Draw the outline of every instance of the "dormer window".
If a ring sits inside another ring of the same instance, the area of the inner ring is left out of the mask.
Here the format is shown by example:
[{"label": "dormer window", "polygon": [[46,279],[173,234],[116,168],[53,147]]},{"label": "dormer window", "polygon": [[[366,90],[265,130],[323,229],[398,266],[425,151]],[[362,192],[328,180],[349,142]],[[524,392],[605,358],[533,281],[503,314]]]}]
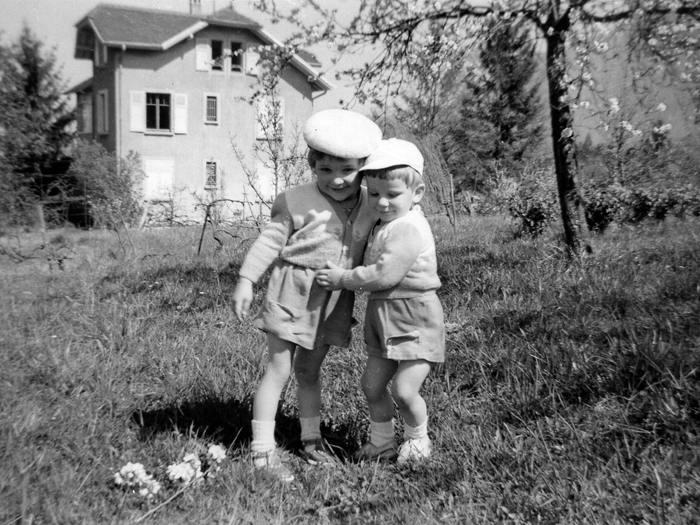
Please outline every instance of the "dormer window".
[{"label": "dormer window", "polygon": [[215,71],[223,71],[224,60],[223,47],[223,41],[219,40],[211,40],[211,69]]},{"label": "dormer window", "polygon": [[242,43],[238,42],[230,42],[230,55],[231,71],[239,72],[243,72],[244,62],[244,53],[245,51]]}]

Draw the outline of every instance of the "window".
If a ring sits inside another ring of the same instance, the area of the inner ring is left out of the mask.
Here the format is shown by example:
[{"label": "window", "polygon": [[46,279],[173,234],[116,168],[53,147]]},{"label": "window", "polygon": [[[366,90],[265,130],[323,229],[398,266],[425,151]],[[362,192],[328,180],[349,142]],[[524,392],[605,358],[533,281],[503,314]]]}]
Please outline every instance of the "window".
[{"label": "window", "polygon": [[230,47],[230,57],[231,71],[239,72],[243,72],[244,54],[244,49],[243,45],[239,42],[231,42]]},{"label": "window", "polygon": [[217,163],[214,161],[207,161],[205,169],[206,173],[205,174],[206,178],[205,183],[205,189],[211,189],[216,188],[218,184],[217,175]]},{"label": "window", "polygon": [[219,96],[216,94],[205,94],[205,118],[204,120],[206,124],[219,124]]},{"label": "window", "polygon": [[130,96],[129,131],[149,134],[188,134],[188,94],[180,93],[129,91]]},{"label": "window", "polygon": [[107,48],[106,46],[96,42],[94,46],[94,63],[96,67],[102,67],[106,65],[108,57],[107,52]]},{"label": "window", "polygon": [[93,108],[92,93],[78,93],[77,110],[77,115],[78,133],[92,133],[93,115]]},{"label": "window", "polygon": [[258,67],[259,55],[253,47],[246,47],[245,43],[228,40],[197,39],[195,47],[195,69],[198,71],[215,71],[239,73],[244,73],[248,75],[258,75]]},{"label": "window", "polygon": [[97,132],[100,134],[107,134],[109,131],[109,122],[108,99],[108,90],[101,90],[97,92],[96,107],[97,111],[96,120]]},{"label": "window", "polygon": [[211,40],[211,69],[217,71],[222,71],[224,62],[223,47],[223,41],[219,40]]},{"label": "window", "polygon": [[170,94],[160,93],[146,93],[146,129],[150,130],[171,131],[171,105]]}]

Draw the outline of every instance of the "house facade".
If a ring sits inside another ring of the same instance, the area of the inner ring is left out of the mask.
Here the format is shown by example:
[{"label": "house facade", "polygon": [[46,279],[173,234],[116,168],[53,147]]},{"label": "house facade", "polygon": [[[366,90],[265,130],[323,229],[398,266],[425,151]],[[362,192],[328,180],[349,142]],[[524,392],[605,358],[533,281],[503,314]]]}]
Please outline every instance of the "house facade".
[{"label": "house facade", "polygon": [[[256,187],[265,199],[270,197],[273,173],[252,153],[254,144],[269,139],[261,129],[261,120],[272,105],[270,98],[262,97],[253,102],[253,94],[260,91],[259,81],[259,46],[280,45],[278,41],[258,24],[229,7],[209,16],[100,4],[77,23],[75,58],[93,60],[93,77],[69,90],[77,96],[78,132],[80,138],[97,141],[121,158],[133,151],[140,155],[144,174],[143,195],[147,202],[174,205],[182,216],[194,218],[203,216],[197,205],[221,197],[235,201],[227,206],[235,214],[246,214],[259,197],[250,186],[250,171],[257,173]],[[289,139],[312,112],[314,99],[333,87],[317,71],[318,64],[312,55],[299,52],[282,72],[274,105],[279,111],[285,137]],[[232,141],[245,156],[246,170],[232,148]]]}]

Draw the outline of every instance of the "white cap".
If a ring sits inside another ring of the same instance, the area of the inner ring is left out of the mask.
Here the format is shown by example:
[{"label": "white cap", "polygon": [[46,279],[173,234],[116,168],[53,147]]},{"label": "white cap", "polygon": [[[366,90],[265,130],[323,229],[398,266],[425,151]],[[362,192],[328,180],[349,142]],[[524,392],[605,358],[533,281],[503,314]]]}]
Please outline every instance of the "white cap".
[{"label": "white cap", "polygon": [[424,159],[418,148],[411,142],[395,138],[391,138],[386,140],[382,140],[380,144],[372,154],[367,159],[360,171],[371,170],[376,170],[400,166],[408,166],[415,169],[422,177],[423,173]]},{"label": "white cap", "polygon": [[360,113],[341,109],[328,109],[316,113],[309,118],[304,126],[303,135],[305,141],[309,147],[321,152],[341,158],[349,159],[354,158],[360,159],[369,156],[380,143],[382,136],[382,130],[372,121]]}]

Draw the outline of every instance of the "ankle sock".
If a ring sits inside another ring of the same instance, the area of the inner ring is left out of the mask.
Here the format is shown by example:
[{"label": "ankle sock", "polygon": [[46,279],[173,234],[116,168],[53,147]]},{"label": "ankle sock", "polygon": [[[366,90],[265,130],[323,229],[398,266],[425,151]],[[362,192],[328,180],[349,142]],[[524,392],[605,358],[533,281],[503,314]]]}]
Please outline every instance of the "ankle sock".
[{"label": "ankle sock", "polygon": [[371,444],[379,448],[394,440],[394,424],[393,419],[386,422],[377,422],[370,420],[370,440]]},{"label": "ankle sock", "polygon": [[253,436],[251,444],[251,451],[255,453],[264,453],[273,451],[275,448],[275,441],[274,437],[275,421],[260,421],[252,420],[252,432]]},{"label": "ankle sock", "polygon": [[428,424],[427,418],[423,423],[415,427],[412,427],[404,422],[404,439],[421,439],[429,437],[428,436],[427,430]]},{"label": "ankle sock", "polygon": [[301,440],[303,444],[310,441],[315,441],[321,438],[320,425],[320,416],[309,418],[300,418],[301,434]]}]

